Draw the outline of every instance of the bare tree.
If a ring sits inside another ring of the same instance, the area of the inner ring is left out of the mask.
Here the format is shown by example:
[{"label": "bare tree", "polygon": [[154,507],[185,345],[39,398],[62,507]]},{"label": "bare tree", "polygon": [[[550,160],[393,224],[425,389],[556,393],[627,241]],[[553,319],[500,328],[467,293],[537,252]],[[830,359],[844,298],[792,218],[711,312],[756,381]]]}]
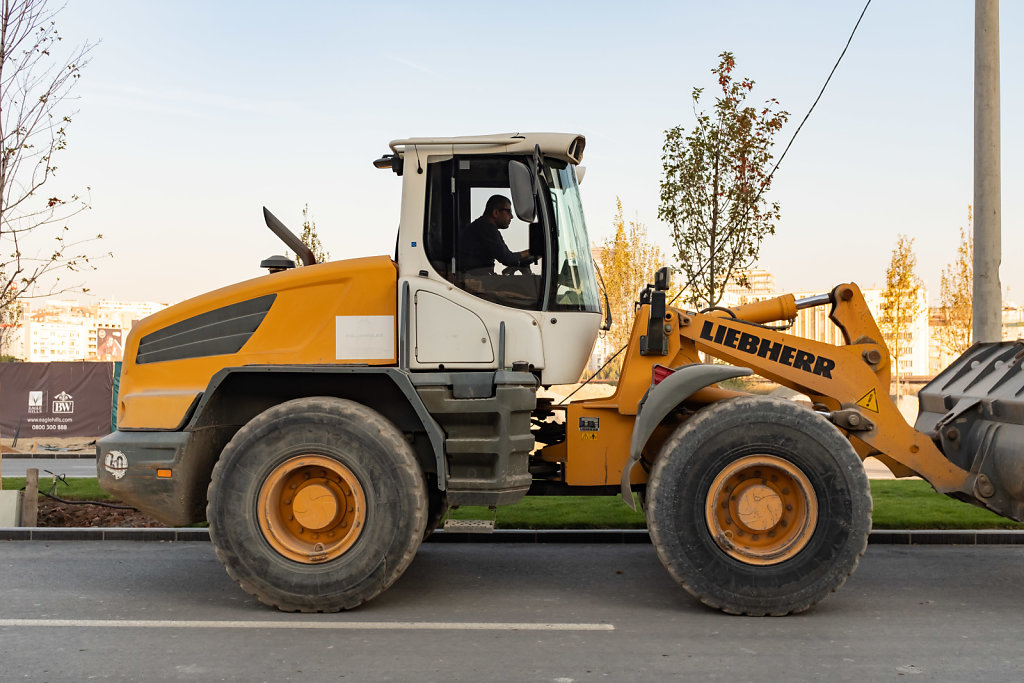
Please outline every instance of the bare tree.
[{"label": "bare tree", "polygon": [[87,42],[65,53],[55,19],[63,7],[51,8],[45,0],[0,0],[0,151],[0,319],[14,318],[13,307],[21,299],[71,291],[88,291],[79,284],[62,281],[64,274],[94,268],[83,245],[103,236],[73,239],[66,220],[90,207],[88,201],[75,194],[65,196],[45,191],[57,172],[56,154],[66,148],[68,127],[75,112],[66,110],[73,90],[95,44]]}]

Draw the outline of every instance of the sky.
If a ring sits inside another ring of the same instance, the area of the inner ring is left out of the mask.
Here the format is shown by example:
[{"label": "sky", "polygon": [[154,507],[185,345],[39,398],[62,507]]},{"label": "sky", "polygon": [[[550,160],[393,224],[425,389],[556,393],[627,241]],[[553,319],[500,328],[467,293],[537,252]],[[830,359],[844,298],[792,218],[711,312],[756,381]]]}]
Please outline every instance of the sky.
[{"label": "sky", "polygon": [[[692,126],[691,89],[715,86],[710,70],[723,50],[736,54],[736,75],[755,79],[752,102],[775,97],[791,115],[775,150],[781,152],[824,84],[864,5],[863,0],[607,2],[328,2],[69,0],[57,21],[67,46],[99,40],[76,88],[68,150],[63,151],[54,190],[88,192],[92,208],[68,224],[75,237],[103,233],[93,251],[114,253],[80,278],[92,297],[171,303],[260,274],[259,260],[285,250],[261,220],[264,204],[297,233],[306,204],[332,260],[394,252],[402,179],[371,166],[394,138],[528,131],[578,132],[587,136],[582,194],[592,242],[609,236],[618,196],[628,218],[643,223],[671,260],[669,228],[657,219],[663,131],[675,125]],[[761,249],[760,266],[771,270],[781,291],[827,291],[842,281],[881,287],[898,233],[914,238],[918,267],[933,306],[938,304],[940,270],[952,262],[973,196],[973,1],[874,0],[829,86],[778,170],[769,198],[781,203],[782,218]],[[1014,264],[1024,247],[1024,136],[1014,114],[1024,106],[1024,3],[1004,2],[1001,7],[1002,215],[1003,265],[1000,273],[1006,299],[1024,303],[1024,269]]]}]

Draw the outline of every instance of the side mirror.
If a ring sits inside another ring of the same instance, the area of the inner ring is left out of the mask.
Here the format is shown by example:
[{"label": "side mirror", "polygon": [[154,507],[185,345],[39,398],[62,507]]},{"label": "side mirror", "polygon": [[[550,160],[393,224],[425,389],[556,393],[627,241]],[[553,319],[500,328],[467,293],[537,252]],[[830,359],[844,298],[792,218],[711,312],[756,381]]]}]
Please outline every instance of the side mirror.
[{"label": "side mirror", "polygon": [[508,169],[510,186],[515,213],[519,220],[528,223],[534,223],[536,219],[536,209],[533,179],[527,166],[519,161],[510,160]]}]

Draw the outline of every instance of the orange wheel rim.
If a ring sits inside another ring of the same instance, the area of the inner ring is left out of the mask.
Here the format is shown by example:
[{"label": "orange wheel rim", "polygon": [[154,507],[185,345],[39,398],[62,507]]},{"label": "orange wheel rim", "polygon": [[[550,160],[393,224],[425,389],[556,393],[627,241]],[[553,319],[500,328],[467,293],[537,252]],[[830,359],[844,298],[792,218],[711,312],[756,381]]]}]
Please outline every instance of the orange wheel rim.
[{"label": "orange wheel rim", "polygon": [[818,519],[818,502],[811,483],[801,470],[785,459],[769,455],[754,455],[741,458],[725,467],[713,481],[707,495],[705,507],[706,523],[713,539],[722,550],[735,559],[751,565],[770,565],[780,563],[797,555],[806,545],[812,536]]},{"label": "orange wheel rim", "polygon": [[257,504],[257,516],[261,531],[274,550],[287,559],[307,564],[319,564],[341,556],[356,542],[364,529],[366,510],[365,491],[352,471],[334,459],[318,455],[302,455],[290,459],[277,466],[266,479],[260,489]]}]

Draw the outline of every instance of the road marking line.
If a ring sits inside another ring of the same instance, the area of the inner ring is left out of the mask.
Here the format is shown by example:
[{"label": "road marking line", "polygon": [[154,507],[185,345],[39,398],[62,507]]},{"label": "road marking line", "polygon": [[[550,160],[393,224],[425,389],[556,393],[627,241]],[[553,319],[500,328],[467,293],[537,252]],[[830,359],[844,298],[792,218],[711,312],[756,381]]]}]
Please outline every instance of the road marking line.
[{"label": "road marking line", "polygon": [[615,631],[614,624],[588,623],[528,623],[480,622],[332,622],[310,621],[266,621],[164,620],[88,620],[66,619],[0,619],[0,626],[32,627],[148,628],[289,629],[353,630],[504,630],[537,631]]}]

